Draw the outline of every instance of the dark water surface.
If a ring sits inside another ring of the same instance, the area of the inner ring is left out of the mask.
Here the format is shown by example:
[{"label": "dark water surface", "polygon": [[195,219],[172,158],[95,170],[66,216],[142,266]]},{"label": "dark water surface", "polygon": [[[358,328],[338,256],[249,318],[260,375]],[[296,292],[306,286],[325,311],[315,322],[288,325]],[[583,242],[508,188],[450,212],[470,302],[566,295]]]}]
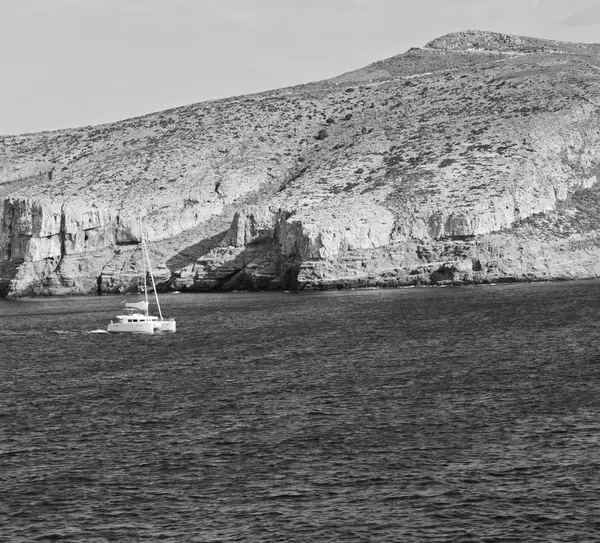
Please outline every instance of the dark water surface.
[{"label": "dark water surface", "polygon": [[129,541],[197,542],[212,541],[326,542],[351,541],[514,541],[567,542],[600,541],[600,282],[302,294],[235,293],[219,295],[170,295],[163,298],[164,313],[178,319],[177,335],[119,336],[90,332],[104,328],[121,304],[119,297],[0,300],[0,540],[12,542],[50,541],[99,542]]}]

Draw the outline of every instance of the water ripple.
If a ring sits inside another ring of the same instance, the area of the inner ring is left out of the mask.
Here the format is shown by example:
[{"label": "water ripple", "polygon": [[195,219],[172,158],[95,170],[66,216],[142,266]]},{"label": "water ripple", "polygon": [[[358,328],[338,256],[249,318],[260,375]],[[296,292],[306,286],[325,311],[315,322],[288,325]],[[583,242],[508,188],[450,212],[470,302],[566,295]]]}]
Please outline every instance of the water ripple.
[{"label": "water ripple", "polygon": [[600,366],[597,303],[600,284],[586,283],[290,295],[245,294],[166,297],[164,311],[178,319],[178,333],[167,337],[115,336],[102,333],[114,310],[115,298],[81,299],[0,302],[0,485],[6,498],[0,502],[1,535],[10,542],[219,541],[303,542],[308,541],[532,541],[600,541],[600,490],[597,480],[600,434]]}]

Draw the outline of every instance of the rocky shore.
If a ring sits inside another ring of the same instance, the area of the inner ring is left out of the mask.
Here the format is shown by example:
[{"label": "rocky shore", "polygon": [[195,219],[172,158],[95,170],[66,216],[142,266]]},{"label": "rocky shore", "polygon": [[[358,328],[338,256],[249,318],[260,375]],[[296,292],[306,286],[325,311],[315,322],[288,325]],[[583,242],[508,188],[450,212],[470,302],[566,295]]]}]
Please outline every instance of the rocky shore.
[{"label": "rocky shore", "polygon": [[472,30],[444,36],[424,46],[333,79],[264,93],[196,104],[107,125],[0,138],[0,296],[121,293],[136,290],[141,273],[138,216],[142,215],[160,289],[184,291],[353,288],[590,278],[600,276],[600,45],[565,43]]}]

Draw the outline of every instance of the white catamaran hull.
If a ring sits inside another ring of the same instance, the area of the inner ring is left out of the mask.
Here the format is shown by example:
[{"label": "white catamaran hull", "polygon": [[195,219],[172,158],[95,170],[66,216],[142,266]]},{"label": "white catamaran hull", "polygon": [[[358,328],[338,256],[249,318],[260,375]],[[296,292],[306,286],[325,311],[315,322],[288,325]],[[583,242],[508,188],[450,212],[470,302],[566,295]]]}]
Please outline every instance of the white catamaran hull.
[{"label": "white catamaran hull", "polygon": [[168,332],[172,333],[176,332],[176,320],[161,320],[163,321],[158,321],[153,324],[157,327],[155,330],[157,332]]},{"label": "white catamaran hull", "polygon": [[107,331],[110,333],[130,333],[153,334],[155,327],[155,323],[151,322],[111,322],[108,326]]},{"label": "white catamaran hull", "polygon": [[124,322],[120,321],[116,322],[111,322],[108,326],[107,331],[110,333],[141,333],[145,334],[162,333],[172,333],[176,332],[176,322],[173,320],[147,320],[149,321],[137,322]]}]

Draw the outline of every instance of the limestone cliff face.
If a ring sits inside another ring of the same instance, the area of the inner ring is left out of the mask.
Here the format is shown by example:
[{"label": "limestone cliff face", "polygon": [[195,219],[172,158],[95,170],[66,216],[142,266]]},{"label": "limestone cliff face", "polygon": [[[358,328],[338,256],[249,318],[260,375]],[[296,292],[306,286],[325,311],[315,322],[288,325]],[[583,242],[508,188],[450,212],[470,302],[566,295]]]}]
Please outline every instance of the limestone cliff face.
[{"label": "limestone cliff face", "polygon": [[33,294],[96,293],[99,287],[98,280],[105,265],[109,262],[115,246],[137,243],[139,239],[139,228],[134,224],[121,220],[119,216],[110,210],[82,204],[69,206],[62,202],[57,202],[16,198],[6,198],[2,214],[2,227],[0,231],[0,259],[6,268],[12,268],[16,273],[3,273],[1,288],[8,293]]},{"label": "limestone cliff face", "polygon": [[124,292],[135,288],[140,275],[138,218],[142,216],[160,288],[181,290],[335,288],[596,277],[600,258],[600,47],[469,30],[439,38],[424,46],[333,79],[256,95],[197,104],[108,125],[37,134],[0,137],[0,294],[9,296]]}]

